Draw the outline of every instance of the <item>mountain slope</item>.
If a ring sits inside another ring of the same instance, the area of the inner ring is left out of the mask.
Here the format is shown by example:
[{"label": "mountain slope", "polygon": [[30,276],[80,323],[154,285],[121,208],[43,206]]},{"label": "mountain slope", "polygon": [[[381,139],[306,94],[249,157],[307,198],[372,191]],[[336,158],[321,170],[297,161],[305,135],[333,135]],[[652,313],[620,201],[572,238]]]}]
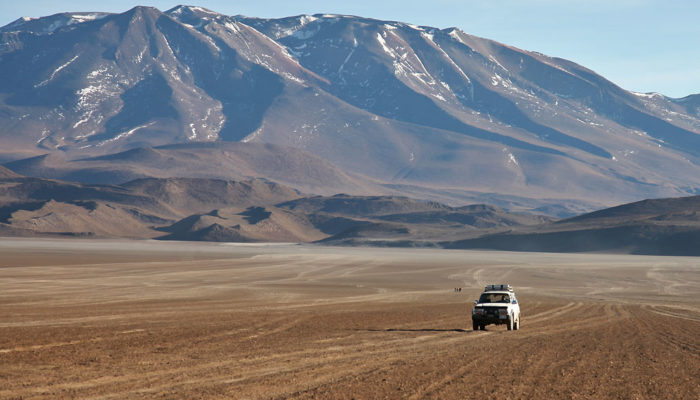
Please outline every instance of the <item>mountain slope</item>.
[{"label": "mountain slope", "polygon": [[2,166],[0,166],[0,179],[11,178],[17,178],[21,176],[12,171]]},{"label": "mountain slope", "polygon": [[[482,185],[491,190],[485,180],[514,189],[529,191],[532,187],[585,196],[591,189],[613,196],[632,187],[649,195],[664,191],[673,175],[696,169],[699,120],[681,112],[680,108],[668,99],[664,105],[653,103],[663,96],[643,96],[625,91],[592,72],[565,60],[554,59],[465,34],[457,29],[441,29],[343,16],[305,16],[280,20],[241,19],[288,46],[300,59],[301,64],[332,81],[331,92],[353,104],[384,117],[450,131],[469,137],[449,137],[458,142],[444,146],[441,152],[429,148],[427,156],[414,151],[401,176],[406,180]],[[481,170],[480,161],[488,159],[490,172],[481,179],[459,168],[459,160],[469,159],[470,170]],[[445,161],[436,164],[434,158],[437,155],[452,162],[445,174]],[[655,167],[641,176],[638,171],[653,163]],[[695,178],[685,175],[684,182],[694,182]],[[428,146],[441,139],[432,136]],[[575,178],[568,181],[561,179],[565,175]],[[675,114],[672,125],[666,120]],[[490,149],[484,142],[497,145]]]},{"label": "mountain slope", "polygon": [[[259,142],[306,150],[350,175],[359,174],[384,187],[374,193],[402,193],[425,198],[448,198],[463,204],[474,199],[498,197],[502,205],[532,209],[544,204],[589,209],[645,198],[694,194],[700,189],[700,123],[697,95],[675,100],[659,95],[628,92],[578,64],[469,35],[456,28],[442,29],[342,15],[320,15],[267,19],[227,16],[198,7],[179,6],[165,12],[140,6],[121,14],[67,13],[31,20],[19,20],[0,29],[0,72],[6,84],[0,87],[0,159],[19,159],[46,154],[64,154],[70,162],[142,148],[199,142]],[[96,179],[136,177],[107,159],[92,159],[106,164]],[[284,182],[303,189],[324,190],[312,177]],[[263,161],[248,176],[271,176]],[[121,175],[109,176],[115,168]]]},{"label": "mountain slope", "polygon": [[169,233],[159,239],[170,240],[208,241],[223,242],[312,242],[322,239],[326,236],[315,227],[305,215],[299,215],[283,210],[267,206],[269,207],[250,207],[244,210],[234,209],[215,210],[207,214],[191,216],[161,230]]},{"label": "mountain slope", "polygon": [[700,252],[700,196],[647,200],[610,208],[579,216],[533,227],[515,227],[512,231],[487,235],[481,237],[442,243],[446,248],[480,248],[519,251],[578,252],[619,252],[639,254],[699,256]]},{"label": "mountain slope", "polygon": [[25,176],[41,177],[89,183],[119,184],[136,179],[152,177],[159,178],[177,177],[212,178],[228,180],[244,180],[254,178],[264,178],[291,186],[306,192],[329,195],[340,192],[361,193],[373,193],[382,191],[381,187],[369,178],[354,174],[349,174],[331,163],[308,152],[296,148],[260,143],[192,143],[150,147],[141,147],[113,154],[88,158],[68,159],[64,153],[52,153],[6,163],[6,167]]},{"label": "mountain slope", "polygon": [[0,233],[13,236],[56,235],[141,238],[246,242],[312,242],[321,241],[338,244],[355,244],[380,241],[388,243],[415,242],[421,245],[434,245],[435,241],[456,237],[474,237],[485,232],[499,231],[507,227],[540,224],[550,220],[544,217],[511,214],[491,206],[452,207],[439,203],[394,196],[355,196],[347,195],[302,197],[296,189],[264,180],[232,181],[187,178],[141,179],[118,185],[90,185],[34,178],[0,178]]},{"label": "mountain slope", "polygon": [[0,178],[0,231],[10,235],[37,235],[56,234],[140,238],[155,238],[164,234],[157,229],[171,224],[182,218],[224,207],[239,207],[264,206],[299,198],[299,193],[294,189],[267,181],[253,180],[238,182],[207,179],[145,179],[130,182],[120,186],[112,185],[87,185],[53,180],[19,177]]},{"label": "mountain slope", "polygon": [[492,206],[480,205],[457,207],[396,196],[353,196],[347,195],[302,197],[292,188],[261,180],[238,182],[203,179],[142,179],[119,186],[89,185],[33,178],[9,177],[0,179],[0,234],[4,236],[50,236],[113,237],[232,242],[315,242],[334,245],[411,246],[524,251],[573,252],[606,252],[665,255],[700,255],[697,244],[700,239],[700,196],[650,200],[624,205],[558,221],[546,217],[510,213]]},{"label": "mountain slope", "polygon": [[135,193],[140,193],[155,198],[184,213],[207,212],[223,206],[268,205],[281,202],[300,197],[300,193],[289,187],[269,182],[257,180],[247,181],[230,181],[207,179],[179,178],[161,179],[150,178],[137,180],[126,183],[121,186]]}]

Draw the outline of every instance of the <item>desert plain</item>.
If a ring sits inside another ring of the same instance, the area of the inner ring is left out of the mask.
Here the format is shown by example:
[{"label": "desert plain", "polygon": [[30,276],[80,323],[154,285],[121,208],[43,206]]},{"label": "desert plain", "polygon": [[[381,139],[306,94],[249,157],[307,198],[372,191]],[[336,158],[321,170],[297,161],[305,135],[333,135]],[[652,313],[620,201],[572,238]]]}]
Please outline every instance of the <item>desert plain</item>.
[{"label": "desert plain", "polygon": [[[560,254],[412,249],[345,248],[287,244],[245,245],[115,240],[7,239],[0,239],[0,399],[88,398],[92,399],[175,398],[292,399],[390,399],[553,398],[578,399],[700,399],[700,258],[586,254]],[[521,330],[508,332],[504,326],[488,326],[486,331],[471,331],[471,305],[486,283],[509,283],[515,287],[522,310]]]}]

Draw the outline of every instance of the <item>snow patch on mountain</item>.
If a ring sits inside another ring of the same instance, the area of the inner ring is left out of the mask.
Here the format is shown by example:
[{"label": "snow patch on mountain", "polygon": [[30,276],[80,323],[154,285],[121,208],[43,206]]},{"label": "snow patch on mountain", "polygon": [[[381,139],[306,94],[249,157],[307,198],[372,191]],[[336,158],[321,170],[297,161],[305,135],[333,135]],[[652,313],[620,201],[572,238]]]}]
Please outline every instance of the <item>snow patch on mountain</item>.
[{"label": "snow patch on mountain", "polygon": [[660,94],[655,92],[643,93],[631,91],[629,92],[631,93],[638,97],[649,99],[659,98],[663,98],[664,96]]},{"label": "snow patch on mountain", "polygon": [[[410,81],[415,85],[422,86],[428,89],[431,96],[443,97],[432,92],[438,81],[432,76],[416,53],[411,50],[401,37],[392,30],[385,31],[376,33],[377,40],[385,53],[389,55],[392,59],[394,74],[400,79],[404,79]],[[389,46],[387,40],[390,35],[395,42],[401,43],[393,48]],[[404,53],[399,53],[399,49],[404,49]]]},{"label": "snow patch on mountain", "polygon": [[70,60],[56,68],[51,74],[48,79],[45,80],[33,86],[36,88],[44,86],[48,83],[53,80],[56,75],[57,74],[76,60],[79,56],[79,54],[74,55]]},{"label": "snow patch on mountain", "polygon": [[491,61],[494,63],[504,71],[507,73],[508,71],[509,73],[508,69],[503,66],[493,55],[489,55],[488,57],[490,61]]},{"label": "snow patch on mountain", "polygon": [[96,146],[100,147],[106,144],[120,140],[128,137],[132,135],[137,131],[141,129],[147,128],[155,124],[157,122],[152,120],[152,122],[135,127],[127,131],[122,132],[113,138],[101,142]]},{"label": "snow patch on mountain", "polygon": [[[301,40],[305,40],[314,37],[320,30],[320,26],[316,26],[312,29],[298,29],[292,32],[291,35],[292,36],[296,38]],[[290,31],[286,31],[284,36],[290,36],[290,34],[285,34],[289,32]]]},{"label": "snow patch on mountain", "polygon": [[0,30],[9,32],[14,31],[26,31],[38,34],[51,34],[60,29],[68,26],[80,24],[101,19],[111,15],[110,13],[63,13],[41,18],[22,17],[0,29]]},{"label": "snow patch on mountain", "polygon": [[225,27],[229,29],[232,33],[240,33],[240,29],[237,23],[236,22],[226,21],[224,24]]},{"label": "snow patch on mountain", "polygon": [[52,33],[57,30],[64,27],[77,24],[93,21],[103,18],[111,14],[102,13],[82,14],[71,14],[69,18],[62,20],[58,20],[53,23],[44,29],[44,33]]},{"label": "snow patch on mountain", "polygon": [[299,19],[300,23],[302,26],[318,20],[318,18],[314,16],[306,15],[302,15],[304,16],[300,16]]}]

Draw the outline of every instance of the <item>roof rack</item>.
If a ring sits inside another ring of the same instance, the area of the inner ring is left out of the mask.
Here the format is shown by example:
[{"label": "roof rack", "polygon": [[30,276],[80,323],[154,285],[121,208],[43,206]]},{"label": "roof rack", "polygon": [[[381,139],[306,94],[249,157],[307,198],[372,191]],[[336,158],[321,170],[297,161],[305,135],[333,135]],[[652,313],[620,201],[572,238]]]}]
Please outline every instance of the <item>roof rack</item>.
[{"label": "roof rack", "polygon": [[513,292],[513,287],[508,284],[490,284],[485,286],[485,291],[506,291]]}]

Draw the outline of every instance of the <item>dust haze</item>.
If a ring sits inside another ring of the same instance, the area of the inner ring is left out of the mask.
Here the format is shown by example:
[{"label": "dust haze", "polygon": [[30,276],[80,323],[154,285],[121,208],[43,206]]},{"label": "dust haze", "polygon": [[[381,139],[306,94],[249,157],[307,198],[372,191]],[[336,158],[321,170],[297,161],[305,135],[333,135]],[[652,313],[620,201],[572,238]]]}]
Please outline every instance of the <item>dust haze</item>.
[{"label": "dust haze", "polygon": [[[687,399],[700,397],[700,269],[697,258],[615,255],[518,253],[476,251],[318,247],[309,245],[246,245],[104,240],[0,239],[0,398],[248,398],[252,399],[451,398],[669,398]],[[522,326],[520,331],[506,331],[505,326],[488,326],[486,331],[471,331],[470,305],[486,283],[508,283],[514,286],[521,304]]]}]

